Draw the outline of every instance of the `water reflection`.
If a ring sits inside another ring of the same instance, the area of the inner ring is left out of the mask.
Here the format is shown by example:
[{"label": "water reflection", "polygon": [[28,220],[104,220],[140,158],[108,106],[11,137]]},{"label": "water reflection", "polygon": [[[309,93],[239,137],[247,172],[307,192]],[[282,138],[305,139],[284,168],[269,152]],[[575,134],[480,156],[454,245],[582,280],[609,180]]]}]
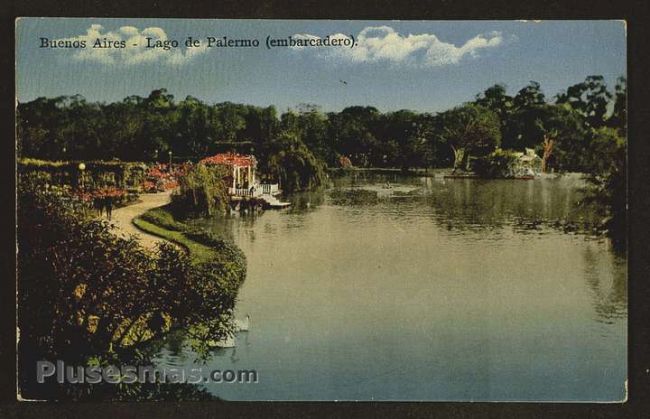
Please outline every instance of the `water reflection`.
[{"label": "water reflection", "polygon": [[[208,386],[209,391],[226,399],[327,400],[371,399],[412,400],[615,400],[622,398],[626,369],[627,282],[624,259],[615,254],[605,240],[568,226],[587,225],[598,218],[595,212],[576,204],[582,199],[584,182],[576,176],[528,181],[489,181],[356,173],[350,176],[332,176],[332,188],[285,196],[292,204],[290,209],[196,221],[199,225],[238,243],[248,258],[248,277],[241,290],[237,308],[240,314],[249,312],[256,322],[249,332],[238,335],[236,348],[212,352],[209,367],[255,368],[261,375],[256,387]],[[182,347],[167,345],[161,356],[171,362],[193,363],[197,357],[189,347]],[[187,359],[175,358],[179,352]]]},{"label": "water reflection", "polygon": [[288,198],[291,205],[288,209],[289,212],[306,212],[316,210],[321,205],[322,205],[325,199],[325,188],[323,187],[315,190],[294,194]]},{"label": "water reflection", "polygon": [[[587,283],[592,293],[594,310],[597,316],[597,321],[612,324],[613,320],[627,317],[627,272],[624,260],[611,253],[598,253],[590,246],[586,246],[583,252],[584,257],[585,277]],[[602,265],[608,264],[612,264],[618,267],[613,270],[613,276],[603,275]]]}]

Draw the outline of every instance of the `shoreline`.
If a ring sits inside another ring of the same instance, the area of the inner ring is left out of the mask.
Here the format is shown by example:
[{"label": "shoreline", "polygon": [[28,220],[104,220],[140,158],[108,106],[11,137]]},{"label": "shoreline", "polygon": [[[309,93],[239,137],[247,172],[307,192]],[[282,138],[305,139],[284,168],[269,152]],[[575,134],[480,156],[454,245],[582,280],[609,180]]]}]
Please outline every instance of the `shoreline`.
[{"label": "shoreline", "polygon": [[[171,202],[171,191],[150,194],[142,194],[137,202],[118,208],[114,210],[110,222],[115,226],[117,235],[126,236],[131,235],[136,237],[141,245],[150,251],[155,251],[160,243],[166,242],[177,246],[191,257],[194,262],[199,263],[213,260],[217,250],[205,243],[190,239],[187,235],[198,237],[200,233],[176,219],[168,207]],[[164,213],[168,215],[166,222],[155,222],[155,219]],[[211,242],[210,238],[206,238],[204,242]]]},{"label": "shoreline", "polygon": [[328,167],[326,171],[331,172],[339,173],[354,172],[360,172],[392,174],[399,174],[407,176],[414,176],[435,177],[437,172],[448,169],[453,170],[452,168],[417,168],[406,170],[406,171],[400,168],[392,168],[370,167],[366,168],[358,167],[343,168],[339,167]]},{"label": "shoreline", "polygon": [[[327,171],[335,174],[356,173],[393,174],[416,177],[459,179],[488,180],[532,180],[527,177],[481,177],[470,172],[466,172],[453,175],[451,174],[453,167],[433,168],[417,168],[404,171],[398,168],[382,168],[374,167],[364,168],[360,167],[344,168],[331,167],[333,168],[327,168]],[[557,171],[550,173],[541,173],[535,176],[534,179],[553,179],[565,176],[577,175],[581,178],[588,177],[589,173],[568,171]]]},{"label": "shoreline", "polygon": [[208,231],[192,227],[181,221],[177,220],[168,205],[152,208],[134,218],[133,223],[138,229],[179,246],[189,255],[194,265],[199,265],[216,261],[228,256],[228,247],[231,251],[242,252],[237,246],[213,235]]},{"label": "shoreline", "polygon": [[[159,236],[139,227],[135,222],[136,219],[151,209],[160,207],[165,205],[170,201],[171,191],[167,191],[153,194],[141,194],[139,198],[136,202],[117,208],[112,211],[112,216],[109,222],[113,224],[118,235],[125,236],[131,235],[136,237],[142,246],[150,250],[155,250],[157,243],[165,238]],[[104,214],[100,218],[107,219]]]}]

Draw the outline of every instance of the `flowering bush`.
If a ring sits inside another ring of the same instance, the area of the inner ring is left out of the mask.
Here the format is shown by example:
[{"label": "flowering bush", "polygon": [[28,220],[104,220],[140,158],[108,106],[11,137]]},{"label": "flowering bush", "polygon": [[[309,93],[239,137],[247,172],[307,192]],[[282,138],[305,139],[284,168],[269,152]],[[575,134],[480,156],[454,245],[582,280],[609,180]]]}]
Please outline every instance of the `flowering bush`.
[{"label": "flowering bush", "polygon": [[187,175],[193,166],[192,163],[173,164],[170,171],[169,164],[159,163],[150,167],[147,172],[145,180],[142,185],[143,190],[147,192],[153,192],[174,189],[178,187],[178,179]]},{"label": "flowering bush", "polygon": [[105,188],[101,188],[96,190],[92,192],[93,197],[106,197],[121,198],[128,194],[126,190],[114,187],[107,187]]},{"label": "flowering bush", "polygon": [[156,182],[145,180],[143,183],[143,190],[146,192],[153,193],[151,192],[156,192]]},{"label": "flowering bush", "polygon": [[339,163],[340,167],[345,169],[354,167],[353,166],[352,163],[349,157],[345,156],[340,156],[339,159]]}]

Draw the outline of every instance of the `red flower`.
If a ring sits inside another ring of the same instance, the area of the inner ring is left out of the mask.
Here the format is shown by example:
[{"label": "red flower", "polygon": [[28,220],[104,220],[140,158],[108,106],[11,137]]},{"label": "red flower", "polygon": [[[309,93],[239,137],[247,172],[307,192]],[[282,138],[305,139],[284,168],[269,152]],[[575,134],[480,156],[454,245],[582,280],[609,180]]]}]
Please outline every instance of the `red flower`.
[{"label": "red flower", "polygon": [[237,154],[235,153],[223,153],[208,157],[201,160],[200,163],[207,164],[216,164],[232,166],[247,167],[252,167],[256,166],[257,162],[254,156]]}]

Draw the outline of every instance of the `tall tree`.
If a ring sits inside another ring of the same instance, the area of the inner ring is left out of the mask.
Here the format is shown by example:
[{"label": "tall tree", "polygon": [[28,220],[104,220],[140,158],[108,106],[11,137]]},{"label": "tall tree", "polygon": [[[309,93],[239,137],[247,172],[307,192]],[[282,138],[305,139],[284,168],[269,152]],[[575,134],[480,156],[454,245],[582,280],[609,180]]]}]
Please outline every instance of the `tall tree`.
[{"label": "tall tree", "polygon": [[295,132],[282,131],[267,145],[266,158],[261,164],[261,169],[280,183],[281,188],[288,191],[293,191],[307,189],[321,184],[325,178],[325,164],[314,155],[300,139]]},{"label": "tall tree", "polygon": [[496,113],[482,106],[471,104],[467,104],[439,114],[443,128],[442,132],[439,133],[440,139],[450,147],[454,155],[454,173],[458,168],[469,169],[471,155],[478,156],[485,155],[493,151],[499,146],[501,141],[500,120]]},{"label": "tall tree", "polygon": [[627,81],[625,77],[619,77],[615,87],[613,111],[608,121],[608,125],[621,131],[621,134],[625,137],[627,134]]},{"label": "tall tree", "polygon": [[284,129],[293,130],[297,135],[305,144],[319,159],[326,160],[332,160],[334,156],[330,152],[331,148],[328,136],[328,121],[327,117],[321,110],[319,106],[311,104],[300,104],[290,123]]},{"label": "tall tree", "polygon": [[534,81],[530,81],[528,85],[521,89],[515,96],[513,100],[514,106],[518,109],[522,109],[529,108],[534,106],[541,105],[545,103],[545,96],[541,89],[540,83]]},{"label": "tall tree", "polygon": [[546,171],[549,162],[555,153],[559,153],[561,157],[558,165],[575,168],[579,165],[579,160],[583,158],[586,138],[582,117],[568,105],[561,105],[543,104],[521,109],[513,114],[507,135],[508,143],[510,147],[518,149],[529,148],[536,148],[542,155],[542,170]]},{"label": "tall tree", "polygon": [[396,166],[406,171],[414,167],[425,167],[429,165],[431,160],[431,155],[430,142],[428,139],[430,132],[430,125],[426,114],[418,114],[409,110],[402,110],[386,114],[383,118],[382,130],[383,142],[396,145],[394,151],[394,155],[391,159],[393,166]]},{"label": "tall tree", "polygon": [[573,85],[568,88],[566,92],[558,94],[556,103],[569,105],[583,116],[586,122],[590,127],[597,128],[605,125],[608,104],[612,98],[612,94],[608,90],[603,76],[599,75],[591,75],[586,78],[584,82]]},{"label": "tall tree", "polygon": [[515,105],[514,98],[506,94],[506,86],[502,84],[495,84],[487,89],[482,93],[477,95],[474,103],[489,109],[497,114],[500,120],[502,136],[506,128],[507,123]]},{"label": "tall tree", "polygon": [[349,157],[355,166],[382,165],[383,160],[382,156],[385,150],[381,150],[378,135],[385,135],[383,119],[381,121],[379,112],[375,107],[352,106],[344,109],[339,113],[330,113],[328,117],[330,126],[328,135],[332,140],[334,148],[336,154]]}]

